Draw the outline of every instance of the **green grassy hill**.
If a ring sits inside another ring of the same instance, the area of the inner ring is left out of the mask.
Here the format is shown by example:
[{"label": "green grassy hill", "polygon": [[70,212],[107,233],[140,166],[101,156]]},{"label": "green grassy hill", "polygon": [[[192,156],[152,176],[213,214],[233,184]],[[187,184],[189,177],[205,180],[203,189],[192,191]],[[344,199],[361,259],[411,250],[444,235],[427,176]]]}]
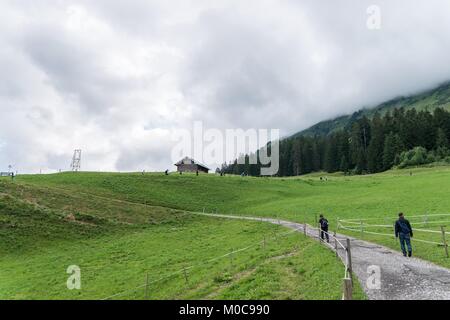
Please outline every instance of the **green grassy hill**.
[{"label": "green grassy hill", "polygon": [[[119,174],[79,174],[20,176],[12,183],[8,177],[0,179],[0,284],[0,299],[101,299],[110,297],[114,299],[144,299],[147,276],[149,284],[147,294],[150,299],[340,299],[341,295],[343,266],[329,250],[298,233],[286,234],[286,229],[261,222],[227,220],[196,215],[185,210],[194,210],[196,202],[213,201],[222,193],[227,201],[232,201],[232,194],[228,199],[226,188],[232,188],[239,180],[230,180],[230,185],[220,186],[221,182],[212,176],[178,176]],[[66,271],[69,265],[78,265],[81,269],[82,290],[68,290],[66,286],[68,275]],[[218,187],[213,196],[206,188],[204,184]],[[364,298],[361,289],[357,286],[356,298]]]},{"label": "green grassy hill", "polygon": [[[450,198],[447,193],[450,188],[450,167],[436,167],[405,170],[393,170],[381,174],[361,176],[328,175],[328,180],[321,181],[320,177],[327,174],[314,174],[301,177],[285,178],[260,178],[233,176],[222,177],[213,175],[181,175],[148,174],[144,176],[140,174],[88,173],[23,176],[18,178],[17,183],[62,192],[68,192],[92,197],[94,195],[177,210],[200,211],[274,217],[278,216],[292,221],[314,223],[316,215],[324,212],[330,221],[331,228],[335,228],[337,218],[346,219],[372,219],[376,217],[384,224],[393,225],[398,212],[401,211],[410,216],[414,215],[450,213]],[[450,267],[449,260],[442,257],[443,248],[417,243],[416,255],[440,264]],[[365,235],[369,239],[397,249],[398,246],[394,239]],[[439,240],[440,235],[419,234],[423,239]],[[421,223],[423,218],[414,219],[410,222]],[[433,226],[438,229],[440,224]],[[348,232],[352,235],[360,235]]]},{"label": "green grassy hill", "polygon": [[382,115],[397,108],[411,109],[432,111],[439,107],[450,110],[450,81],[436,88],[419,94],[406,97],[400,97],[390,100],[372,108],[365,108],[351,115],[345,115],[329,120],[323,121],[309,128],[295,134],[291,137],[305,136],[326,135],[335,132],[348,126],[356,120],[364,116],[371,118],[377,111]]},{"label": "green grassy hill", "polygon": [[[344,176],[338,173],[331,175],[324,173],[317,173],[300,177],[282,178],[267,178],[245,177],[228,175],[224,177],[213,175],[187,175],[142,174],[90,173],[69,173],[50,175],[25,175],[18,178],[18,183],[60,192],[68,192],[90,197],[100,196],[179,210],[217,212],[231,214],[250,214],[266,216],[282,215],[292,219],[296,218],[312,222],[316,213],[323,212],[344,218],[364,218],[376,216],[394,215],[399,209],[411,214],[448,212],[450,208],[450,198],[446,196],[450,185],[450,167],[445,167],[392,170],[381,174],[360,176]],[[328,181],[320,181],[321,176],[328,176]]]},{"label": "green grassy hill", "polygon": [[[0,299],[32,298],[100,299],[125,291],[118,299],[144,299],[145,276],[149,274],[150,299],[212,299],[219,298],[244,299],[339,299],[343,266],[327,249],[297,233],[281,237],[286,229],[264,223],[199,216],[191,213],[204,211],[231,214],[276,217],[313,224],[319,212],[325,214],[333,231],[336,227],[336,219],[357,219],[344,223],[357,231],[342,230],[338,231],[398,249],[398,243],[391,237],[359,232],[359,218],[365,223],[389,227],[365,226],[365,230],[392,234],[392,225],[399,211],[403,211],[416,229],[424,228],[439,231],[440,226],[450,227],[450,217],[431,215],[449,213],[450,167],[437,167],[390,171],[375,175],[360,176],[328,175],[319,173],[293,178],[258,178],[234,176],[190,175],[91,173],[66,173],[51,175],[19,175],[13,183],[9,178],[0,179],[0,253]],[[450,263],[441,246],[418,242],[418,239],[441,242],[439,233],[430,234],[417,230],[413,242],[415,255],[447,267]],[[70,291],[65,288],[66,268],[73,263],[82,269],[82,291]],[[236,253],[231,259],[228,252],[250,246],[249,250]],[[188,283],[180,270],[188,267]],[[415,215],[431,214],[426,224],[423,218]],[[357,287],[357,299],[363,296]],[[266,247],[261,246],[265,236],[267,243]]]}]

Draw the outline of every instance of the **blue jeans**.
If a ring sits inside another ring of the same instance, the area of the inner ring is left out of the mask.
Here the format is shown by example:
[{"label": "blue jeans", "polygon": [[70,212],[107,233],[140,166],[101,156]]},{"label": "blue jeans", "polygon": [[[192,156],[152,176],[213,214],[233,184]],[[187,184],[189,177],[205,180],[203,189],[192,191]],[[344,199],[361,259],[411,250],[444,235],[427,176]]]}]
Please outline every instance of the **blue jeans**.
[{"label": "blue jeans", "polygon": [[412,252],[412,249],[410,236],[409,234],[399,233],[399,237],[400,241],[401,249],[404,255],[406,255],[406,246],[408,250],[408,252]]}]

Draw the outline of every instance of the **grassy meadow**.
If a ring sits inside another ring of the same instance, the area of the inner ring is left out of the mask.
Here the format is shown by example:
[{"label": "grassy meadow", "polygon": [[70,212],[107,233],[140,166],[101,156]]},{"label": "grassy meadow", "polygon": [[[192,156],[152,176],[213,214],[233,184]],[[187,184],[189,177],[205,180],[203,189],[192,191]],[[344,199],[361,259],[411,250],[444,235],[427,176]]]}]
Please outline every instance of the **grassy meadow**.
[{"label": "grassy meadow", "polygon": [[[394,170],[375,175],[353,176],[315,174],[294,178],[258,178],[234,176],[192,175],[137,174],[97,173],[89,173],[19,176],[16,182],[54,190],[69,191],[107,197],[156,206],[181,210],[213,212],[270,216],[278,215],[291,219],[313,222],[316,213],[323,212],[329,216],[332,223],[336,217],[345,218],[362,218],[383,217],[396,218],[396,213],[401,210],[410,215],[425,214],[448,213],[450,206],[450,167],[440,167],[405,170]],[[319,177],[326,177],[327,181],[321,181]]]},{"label": "grassy meadow", "polygon": [[[2,259],[0,263],[0,299],[30,298],[99,299],[127,290],[116,299],[145,299],[144,285],[149,274],[148,298],[157,299],[340,299],[343,265],[328,250],[297,233],[279,237],[286,229],[258,222],[220,219],[194,215],[190,212],[216,212],[226,214],[266,216],[313,224],[319,212],[325,214],[333,231],[336,227],[336,219],[356,219],[343,223],[355,231],[343,230],[338,231],[400,250],[395,238],[359,232],[359,218],[365,224],[392,225],[399,211],[403,211],[416,228],[439,230],[440,225],[449,226],[449,218],[431,216],[450,212],[450,167],[436,167],[391,171],[377,175],[353,176],[318,174],[292,178],[258,178],[234,176],[160,174],[156,173],[65,173],[50,175],[20,175],[12,182],[8,178],[0,179],[0,223]],[[450,259],[446,258],[441,246],[413,241],[415,255],[450,268]],[[66,268],[72,264],[81,265],[82,291],[70,291],[65,288]],[[415,231],[415,238],[440,242],[442,235]],[[364,230],[392,234],[392,227],[376,227],[365,226]],[[250,246],[248,250],[235,253],[231,257],[226,253]],[[357,288],[356,298],[364,298],[361,289]],[[430,214],[428,221],[414,215]],[[266,236],[266,246],[261,245]],[[187,278],[182,268],[187,268]]]},{"label": "grassy meadow", "polygon": [[[332,174],[318,173],[305,176],[289,178],[257,178],[253,177],[202,175],[198,176],[173,174],[168,176],[158,173],[148,174],[88,173],[20,176],[17,183],[67,192],[68,190],[92,196],[109,197],[126,201],[180,210],[216,212],[230,214],[278,217],[299,222],[315,223],[316,216],[320,213],[324,213],[330,221],[330,226],[333,231],[336,226],[336,219],[373,219],[366,222],[372,224],[393,225],[399,211],[403,211],[416,228],[424,228],[424,218],[414,218],[414,216],[428,214],[446,214],[450,212],[450,166],[393,170],[381,174],[361,176],[345,176],[341,174]],[[445,258],[443,247],[427,244],[415,241],[415,255],[450,268],[450,259]],[[398,244],[393,237],[364,234],[365,239],[383,244],[398,250]],[[438,230],[442,224],[450,231],[449,219],[444,216],[429,219],[442,222],[427,225],[426,229]],[[441,235],[417,232],[415,238],[441,242]],[[393,233],[392,228],[368,228],[367,230],[383,233]],[[350,235],[361,237],[360,232],[339,230]]]},{"label": "grassy meadow", "polygon": [[[115,188],[109,192],[85,188],[81,185],[68,184],[78,190],[66,191],[51,183],[54,176],[22,176],[12,183],[8,178],[0,180],[0,254],[0,299],[256,299],[340,299],[343,273],[343,266],[329,250],[298,233],[286,233],[286,229],[265,223],[212,218],[190,214],[185,210],[130,202],[132,196],[119,197]],[[66,270],[69,265],[78,265],[81,269],[81,290],[67,290],[66,283],[68,276]],[[363,291],[357,286],[355,298],[364,299]],[[82,181],[85,174],[63,176]],[[87,175],[91,178],[100,177],[100,181],[110,175]],[[145,176],[151,179],[158,175]]]}]

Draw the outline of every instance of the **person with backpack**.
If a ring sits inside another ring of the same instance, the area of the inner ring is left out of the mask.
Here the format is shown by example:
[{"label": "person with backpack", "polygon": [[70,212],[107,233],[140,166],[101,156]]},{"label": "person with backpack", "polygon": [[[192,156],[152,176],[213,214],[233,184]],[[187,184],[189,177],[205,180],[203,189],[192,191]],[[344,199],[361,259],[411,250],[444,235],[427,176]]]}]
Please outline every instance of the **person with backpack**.
[{"label": "person with backpack", "polygon": [[408,251],[408,257],[411,257],[412,255],[411,237],[413,237],[413,231],[411,226],[408,220],[406,220],[403,213],[399,213],[399,219],[396,221],[395,226],[395,237],[400,239],[400,243],[401,249],[405,258],[407,255],[407,253],[406,248]]},{"label": "person with backpack", "polygon": [[329,236],[328,232],[329,226],[328,221],[324,216],[322,213],[320,216],[319,222],[321,231],[321,238],[323,241],[325,236],[326,238],[328,243],[330,242],[329,240]]}]

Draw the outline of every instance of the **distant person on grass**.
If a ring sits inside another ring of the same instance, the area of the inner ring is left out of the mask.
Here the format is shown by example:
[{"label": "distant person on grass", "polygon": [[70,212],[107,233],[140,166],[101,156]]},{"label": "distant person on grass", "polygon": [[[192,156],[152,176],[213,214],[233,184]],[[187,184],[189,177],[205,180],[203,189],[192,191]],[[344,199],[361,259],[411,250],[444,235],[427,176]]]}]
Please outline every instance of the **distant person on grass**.
[{"label": "distant person on grass", "polygon": [[399,213],[399,219],[396,221],[395,226],[395,234],[396,238],[399,238],[402,252],[405,257],[407,256],[407,253],[406,248],[408,251],[408,256],[411,257],[412,255],[411,237],[413,237],[413,233],[412,228],[408,220],[406,220],[403,213]]},{"label": "distant person on grass", "polygon": [[319,222],[321,230],[321,238],[323,241],[325,236],[326,238],[328,243],[330,242],[329,240],[329,236],[328,232],[329,226],[328,221],[324,216],[322,213],[320,216]]}]

